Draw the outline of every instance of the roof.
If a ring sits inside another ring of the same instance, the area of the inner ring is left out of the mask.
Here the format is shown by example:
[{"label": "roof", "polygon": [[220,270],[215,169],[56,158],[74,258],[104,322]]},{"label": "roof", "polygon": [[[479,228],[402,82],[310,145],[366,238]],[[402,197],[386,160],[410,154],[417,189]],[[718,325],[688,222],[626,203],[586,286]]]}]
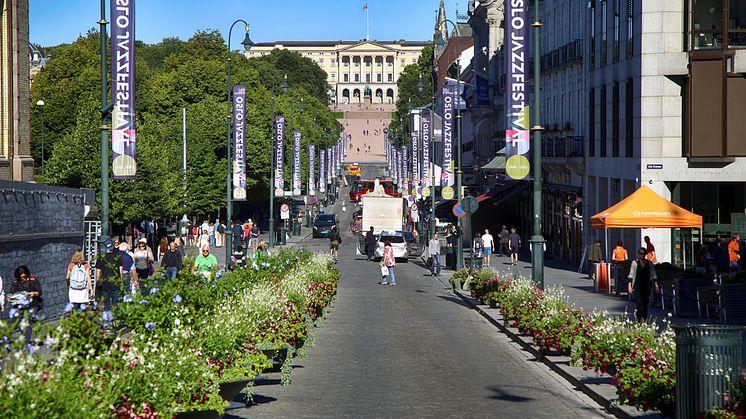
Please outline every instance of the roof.
[{"label": "roof", "polygon": [[483,170],[505,170],[506,166],[507,157],[506,156],[506,149],[502,148],[492,160],[480,168]]},{"label": "roof", "polygon": [[592,228],[673,228],[702,227],[702,216],[693,213],[672,203],[659,195],[643,184],[639,189],[620,202],[605,210],[591,217]]},{"label": "roof", "polygon": [[411,46],[422,47],[431,45],[432,41],[419,41],[397,40],[387,41],[367,40],[363,39],[361,40],[354,40],[318,41],[284,41],[262,42],[257,42],[252,46],[267,47],[272,47],[276,45],[282,45],[288,47],[331,47],[339,45],[356,45],[361,43],[368,42],[384,45],[393,45],[397,44],[403,46]]}]

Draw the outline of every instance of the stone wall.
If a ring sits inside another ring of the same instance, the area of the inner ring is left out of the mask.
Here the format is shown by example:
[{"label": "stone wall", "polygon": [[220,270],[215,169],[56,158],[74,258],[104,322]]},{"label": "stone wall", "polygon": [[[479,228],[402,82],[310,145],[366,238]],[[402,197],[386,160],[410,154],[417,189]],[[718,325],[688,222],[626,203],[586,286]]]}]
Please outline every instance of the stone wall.
[{"label": "stone wall", "polygon": [[65,278],[66,268],[74,251],[82,247],[84,239],[84,214],[86,201],[90,201],[94,195],[90,191],[18,182],[0,181],[0,243],[0,275],[3,279],[3,289],[8,292],[13,281],[13,272],[18,265],[26,265],[41,284],[44,302],[43,314],[48,318],[58,317],[68,301]]}]

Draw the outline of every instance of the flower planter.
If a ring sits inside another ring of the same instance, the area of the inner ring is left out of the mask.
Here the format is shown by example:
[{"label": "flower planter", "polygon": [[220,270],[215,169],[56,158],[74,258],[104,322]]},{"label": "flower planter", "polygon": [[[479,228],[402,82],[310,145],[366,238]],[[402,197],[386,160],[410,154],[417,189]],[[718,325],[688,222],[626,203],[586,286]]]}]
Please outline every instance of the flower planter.
[{"label": "flower planter", "polygon": [[289,349],[286,345],[285,347],[279,348],[262,349],[261,352],[269,359],[273,366],[265,371],[267,372],[280,372],[283,364],[289,355]]},{"label": "flower planter", "polygon": [[495,300],[489,300],[489,307],[493,309],[497,308],[497,301]]},{"label": "flower planter", "polygon": [[217,411],[213,410],[199,410],[197,411],[192,411],[176,413],[173,417],[180,419],[219,419],[221,416]]},{"label": "flower planter", "polygon": [[236,381],[224,382],[219,384],[220,389],[219,392],[220,395],[225,401],[232,402],[235,397],[243,390],[250,381],[249,379]]}]

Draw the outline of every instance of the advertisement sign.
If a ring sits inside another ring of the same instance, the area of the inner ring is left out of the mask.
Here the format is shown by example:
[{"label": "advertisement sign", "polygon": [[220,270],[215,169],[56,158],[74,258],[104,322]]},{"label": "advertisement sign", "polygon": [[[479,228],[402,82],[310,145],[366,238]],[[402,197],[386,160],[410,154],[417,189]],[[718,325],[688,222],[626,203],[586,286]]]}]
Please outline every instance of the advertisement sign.
[{"label": "advertisement sign", "polygon": [[321,149],[319,151],[319,191],[323,193],[326,191],[326,175],[325,160],[326,154],[325,150]]},{"label": "advertisement sign", "polygon": [[[530,127],[527,85],[528,77],[527,34],[528,36],[527,5],[525,1],[514,1],[507,4],[506,16],[511,16],[510,20],[506,20],[506,45],[511,46],[505,60],[506,64],[506,88],[505,92],[506,104],[506,157],[510,163],[511,157],[527,154],[530,148]],[[529,161],[525,159],[515,158],[513,162],[521,167]],[[523,174],[524,170],[512,170],[507,173],[511,176]],[[518,159],[521,163],[516,163]]]},{"label": "advertisement sign", "polygon": [[293,195],[301,195],[301,133],[298,131],[294,131],[293,134],[294,141],[293,152],[294,161],[293,172]]},{"label": "advertisement sign", "polygon": [[315,195],[315,147],[312,143],[309,146],[309,159],[308,157],[309,165],[309,176],[308,193],[311,197]]},{"label": "advertisement sign", "polygon": [[110,40],[111,56],[112,101],[113,108],[111,118],[112,128],[112,176],[114,180],[137,179],[136,144],[135,108],[135,0],[124,2],[120,0],[111,0],[111,36]]},{"label": "advertisement sign", "polygon": [[448,186],[452,186],[455,182],[453,162],[453,138],[455,117],[454,116],[454,99],[455,85],[447,85],[442,88],[443,140],[443,163],[442,184]]},{"label": "advertisement sign", "polygon": [[415,131],[411,131],[411,142],[412,152],[411,156],[412,166],[412,184],[419,184],[420,179],[419,162],[419,151],[418,147],[419,139],[419,133]]},{"label": "advertisement sign", "polygon": [[422,182],[424,185],[429,187],[431,182],[430,165],[430,147],[431,135],[430,116],[423,116],[421,124],[422,140],[422,153],[423,175]]},{"label": "advertisement sign", "polygon": [[238,201],[246,201],[246,170],[245,147],[245,112],[246,108],[245,97],[245,86],[235,85],[233,89],[233,147],[232,166],[233,188],[232,199]]},{"label": "advertisement sign", "polygon": [[275,163],[274,186],[277,191],[284,191],[284,130],[285,126],[284,121],[284,116],[277,116],[275,122]]},{"label": "advertisement sign", "polygon": [[478,73],[475,73],[476,83],[476,106],[490,106],[489,86],[488,79],[482,76]]}]

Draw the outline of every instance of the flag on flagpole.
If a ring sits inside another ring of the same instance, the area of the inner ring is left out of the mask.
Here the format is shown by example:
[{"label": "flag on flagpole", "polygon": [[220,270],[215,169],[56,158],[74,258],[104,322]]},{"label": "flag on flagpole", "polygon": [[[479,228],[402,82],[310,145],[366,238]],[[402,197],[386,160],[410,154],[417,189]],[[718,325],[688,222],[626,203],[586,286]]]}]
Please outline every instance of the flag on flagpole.
[{"label": "flag on flagpole", "polygon": [[363,7],[363,10],[367,10],[368,8],[368,3],[366,2]]}]

